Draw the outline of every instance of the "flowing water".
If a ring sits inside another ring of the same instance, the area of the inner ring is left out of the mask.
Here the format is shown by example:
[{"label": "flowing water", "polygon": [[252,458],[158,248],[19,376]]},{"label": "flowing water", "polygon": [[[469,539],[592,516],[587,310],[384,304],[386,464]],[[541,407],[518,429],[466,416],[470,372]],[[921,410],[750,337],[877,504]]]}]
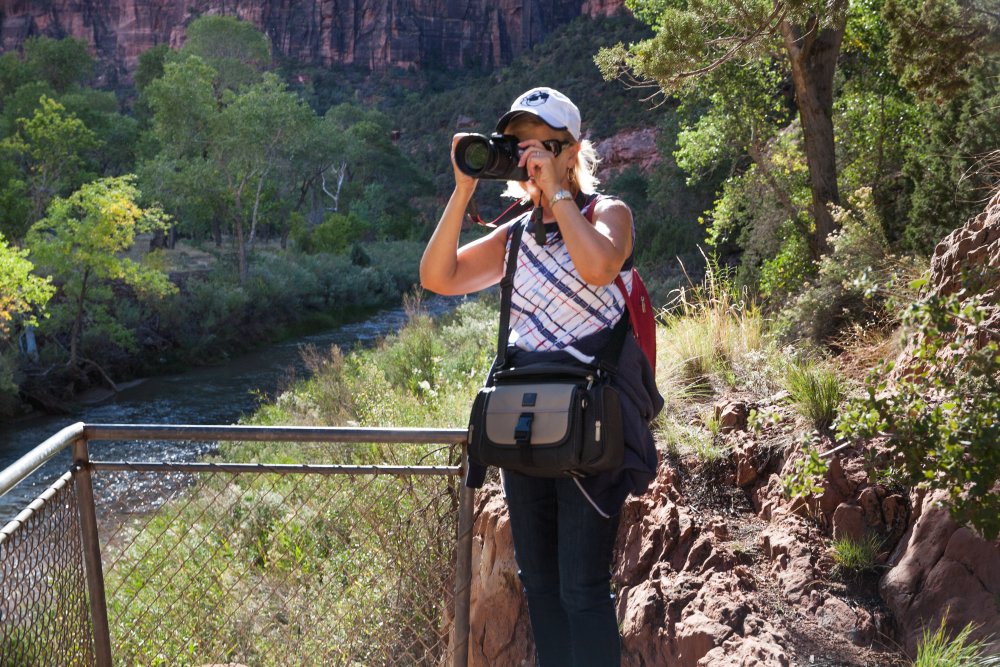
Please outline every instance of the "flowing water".
[{"label": "flowing water", "polygon": [[[0,469],[6,468],[58,430],[73,423],[234,424],[243,416],[254,411],[265,399],[292,379],[305,377],[307,372],[301,360],[301,349],[309,344],[323,351],[335,344],[346,350],[355,345],[370,344],[380,337],[398,331],[408,318],[401,307],[379,312],[367,320],[342,326],[332,330],[278,343],[215,366],[200,368],[179,374],[149,378],[121,392],[109,401],[82,407],[68,415],[34,417],[0,427]],[[95,442],[90,453],[95,459],[108,460],[191,461],[211,451],[214,443],[151,441]],[[0,527],[15,515],[68,468],[71,461],[69,451],[64,451],[37,472],[0,499]],[[455,307],[460,300],[436,297],[424,301],[423,307],[431,315],[441,314]]]}]

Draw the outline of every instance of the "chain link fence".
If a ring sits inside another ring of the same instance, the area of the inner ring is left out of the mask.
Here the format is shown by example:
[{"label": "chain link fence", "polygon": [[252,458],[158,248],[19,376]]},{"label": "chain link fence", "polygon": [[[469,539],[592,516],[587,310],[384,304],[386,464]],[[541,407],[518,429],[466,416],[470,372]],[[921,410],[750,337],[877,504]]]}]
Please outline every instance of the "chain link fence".
[{"label": "chain link fence", "polygon": [[94,665],[91,622],[83,563],[81,534],[74,473],[68,472],[0,531],[0,667],[39,665]]},{"label": "chain link fence", "polygon": [[[132,665],[200,665],[233,663],[256,667],[287,665],[465,665],[471,497],[460,481],[460,433],[447,433],[451,446],[421,450],[438,465],[412,465],[413,457],[394,457],[396,465],[180,463],[89,462],[86,441],[75,447],[76,468],[93,474],[93,502],[77,501],[76,474],[69,473],[0,533],[0,667],[103,664]],[[97,596],[87,594],[95,579],[85,567],[88,525],[96,527],[93,544],[100,549]],[[334,429],[311,429],[311,438],[343,436]],[[255,439],[288,434],[258,428]],[[79,521],[90,506],[95,521]],[[95,596],[106,604],[90,606]],[[132,432],[123,426],[116,437]]]}]

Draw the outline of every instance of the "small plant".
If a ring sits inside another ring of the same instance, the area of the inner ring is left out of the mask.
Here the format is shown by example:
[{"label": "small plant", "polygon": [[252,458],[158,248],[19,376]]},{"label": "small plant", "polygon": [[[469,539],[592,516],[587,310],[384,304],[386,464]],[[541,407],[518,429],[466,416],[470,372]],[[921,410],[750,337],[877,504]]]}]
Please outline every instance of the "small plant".
[{"label": "small plant", "polygon": [[1000,488],[996,484],[1000,470],[1000,454],[996,445],[1000,438],[1000,347],[983,325],[989,311],[976,296],[963,303],[954,297],[933,296],[907,310],[903,322],[915,343],[913,362],[890,386],[888,379],[894,368],[890,362],[873,369],[866,382],[866,397],[848,403],[837,429],[840,436],[858,439],[887,436],[894,461],[899,461],[910,484],[948,491],[952,515],[957,521],[972,523],[989,541],[1000,535]]},{"label": "small plant", "polygon": [[844,389],[840,379],[833,371],[810,362],[799,362],[791,364],[786,373],[786,387],[798,412],[810,421],[814,428],[821,431],[828,429],[836,417],[838,407],[844,398]]},{"label": "small plant", "polygon": [[756,409],[751,409],[748,416],[748,428],[752,431],[758,433],[769,428],[776,426],[782,422],[782,415],[776,410],[759,411]]},{"label": "small plant", "polygon": [[1000,667],[1000,656],[984,654],[988,650],[987,641],[977,641],[970,639],[974,627],[971,623],[965,626],[954,638],[950,638],[946,628],[946,616],[935,631],[925,630],[917,651],[917,657],[912,667]]},{"label": "small plant", "polygon": [[[694,455],[700,462],[712,464],[728,456],[728,449],[718,443],[716,437],[712,435],[711,429],[706,422],[706,428],[702,428],[696,425],[685,425],[673,419],[667,419],[660,429],[660,436],[666,444],[668,451],[675,455]],[[704,414],[703,419],[708,416]]]},{"label": "small plant", "polygon": [[829,469],[829,461],[821,457],[817,449],[806,445],[803,449],[804,456],[793,463],[792,470],[781,479],[783,491],[787,498],[807,497],[823,493],[822,481]]},{"label": "small plant", "polygon": [[883,486],[896,491],[903,491],[906,487],[906,475],[904,470],[873,448],[866,448],[863,453],[864,467],[870,484]]},{"label": "small plant", "polygon": [[853,573],[862,573],[874,570],[876,566],[876,559],[883,542],[874,535],[869,535],[859,540],[848,538],[835,539],[831,545],[831,555],[838,569]]},{"label": "small plant", "polygon": [[734,277],[711,259],[706,258],[708,266],[703,283],[679,289],[660,315],[662,323],[658,344],[661,385],[667,385],[667,393],[686,397],[713,394],[712,378],[717,377],[734,386],[740,382],[738,370],[747,356],[760,350],[764,345],[762,313],[751,295],[738,285]]}]

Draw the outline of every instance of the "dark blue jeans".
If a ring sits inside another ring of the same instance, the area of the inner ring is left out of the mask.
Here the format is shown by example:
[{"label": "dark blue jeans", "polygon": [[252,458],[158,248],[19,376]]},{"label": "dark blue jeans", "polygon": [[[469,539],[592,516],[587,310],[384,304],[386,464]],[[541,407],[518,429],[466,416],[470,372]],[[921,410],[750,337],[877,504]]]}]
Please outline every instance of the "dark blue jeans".
[{"label": "dark blue jeans", "polygon": [[503,471],[504,488],[511,521],[515,555],[527,599],[530,618],[540,666],[545,667],[565,666],[620,667],[620,640],[613,598],[610,587],[612,554],[619,516],[605,518],[595,509],[572,479],[541,479]]}]

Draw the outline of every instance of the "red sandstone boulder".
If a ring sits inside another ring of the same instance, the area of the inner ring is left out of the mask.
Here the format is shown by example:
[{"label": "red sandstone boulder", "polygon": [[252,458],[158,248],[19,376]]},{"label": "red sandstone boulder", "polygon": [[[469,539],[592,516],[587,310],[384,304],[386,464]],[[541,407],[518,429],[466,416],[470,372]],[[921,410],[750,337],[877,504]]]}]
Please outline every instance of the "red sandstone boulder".
[{"label": "red sandstone boulder", "polygon": [[924,498],[919,516],[915,522],[899,562],[880,582],[880,591],[888,607],[892,610],[902,634],[901,639],[907,652],[913,655],[925,628],[935,629],[945,616],[949,629],[958,630],[970,622],[978,626],[974,636],[979,638],[993,636],[992,650],[1000,654],[1000,609],[997,602],[1000,598],[1000,545],[989,543],[954,522],[941,502],[944,493],[933,493]]}]

